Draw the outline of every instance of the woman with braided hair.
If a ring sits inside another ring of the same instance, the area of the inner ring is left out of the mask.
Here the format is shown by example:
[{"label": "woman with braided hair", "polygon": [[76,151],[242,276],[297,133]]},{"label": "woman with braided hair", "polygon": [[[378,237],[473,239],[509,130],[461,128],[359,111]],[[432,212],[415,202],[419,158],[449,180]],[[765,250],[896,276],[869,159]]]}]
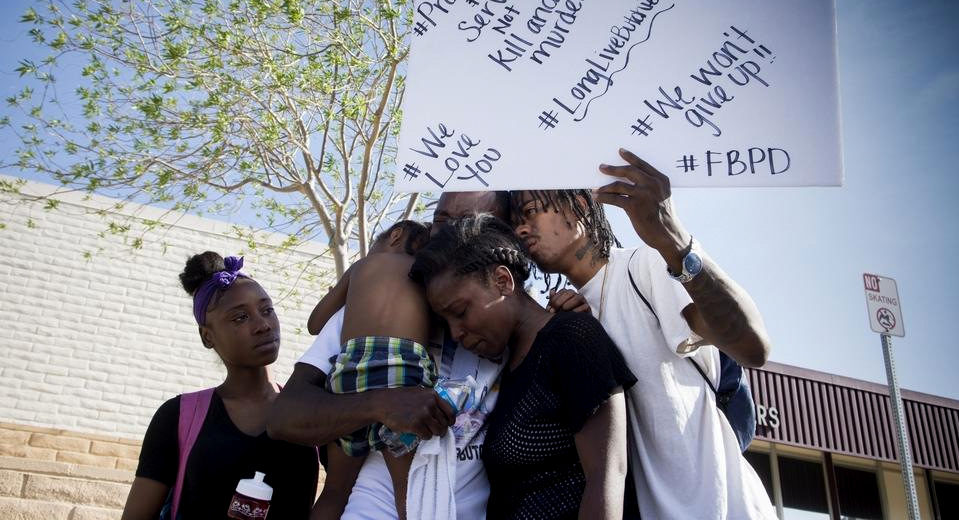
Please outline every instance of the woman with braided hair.
[{"label": "woman with braided hair", "polygon": [[488,518],[561,518],[622,519],[626,464],[626,431],[624,390],[636,383],[618,351],[598,322],[587,313],[561,312],[549,313],[522,289],[531,269],[531,260],[509,225],[488,214],[451,221],[417,255],[409,276],[424,285],[431,308],[448,322],[451,335],[465,348],[490,359],[507,358],[496,408],[487,419],[488,430],[482,455],[491,486],[487,514]]}]

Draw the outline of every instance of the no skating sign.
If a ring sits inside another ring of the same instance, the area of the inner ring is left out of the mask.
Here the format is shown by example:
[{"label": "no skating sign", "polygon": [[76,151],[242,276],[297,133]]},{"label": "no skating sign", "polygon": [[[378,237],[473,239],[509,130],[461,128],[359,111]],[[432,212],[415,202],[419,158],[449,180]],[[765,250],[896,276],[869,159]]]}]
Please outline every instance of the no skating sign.
[{"label": "no skating sign", "polygon": [[878,333],[904,337],[904,328],[897,286],[894,279],[877,275],[865,273],[863,276],[867,306],[871,329]]}]

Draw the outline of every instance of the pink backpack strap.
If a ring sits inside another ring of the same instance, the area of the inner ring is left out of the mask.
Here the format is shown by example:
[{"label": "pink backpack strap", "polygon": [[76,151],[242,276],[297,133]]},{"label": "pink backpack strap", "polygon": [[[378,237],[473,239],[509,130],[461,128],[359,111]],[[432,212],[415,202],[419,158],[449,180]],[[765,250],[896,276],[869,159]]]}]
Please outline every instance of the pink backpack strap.
[{"label": "pink backpack strap", "polygon": [[196,392],[181,394],[180,399],[178,434],[178,470],[172,498],[171,511],[171,520],[177,520],[178,508],[183,486],[187,460],[207,414],[213,395],[214,387]]}]

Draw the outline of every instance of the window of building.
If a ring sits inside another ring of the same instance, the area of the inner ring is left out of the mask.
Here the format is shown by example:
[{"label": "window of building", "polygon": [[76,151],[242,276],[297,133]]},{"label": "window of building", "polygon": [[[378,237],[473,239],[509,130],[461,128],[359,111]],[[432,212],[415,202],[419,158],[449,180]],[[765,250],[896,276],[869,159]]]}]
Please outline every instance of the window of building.
[{"label": "window of building", "polygon": [[756,472],[763,484],[771,501],[774,501],[774,488],[769,454],[755,451],[747,451],[743,455]]},{"label": "window of building", "polygon": [[834,466],[839,502],[840,517],[844,520],[883,520],[883,516],[878,479],[875,472],[839,466]]},{"label": "window of building", "polygon": [[935,481],[935,491],[938,508],[938,518],[944,519],[959,518],[959,485],[940,481]]},{"label": "window of building", "polygon": [[784,520],[830,519],[829,510],[823,466],[821,462],[796,459],[779,455],[778,462]]}]

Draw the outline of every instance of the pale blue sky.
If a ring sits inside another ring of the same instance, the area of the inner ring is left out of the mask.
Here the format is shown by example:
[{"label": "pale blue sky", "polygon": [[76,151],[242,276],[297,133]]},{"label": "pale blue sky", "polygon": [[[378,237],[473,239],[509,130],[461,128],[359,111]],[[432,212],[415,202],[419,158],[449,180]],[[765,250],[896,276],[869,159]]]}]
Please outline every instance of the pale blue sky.
[{"label": "pale blue sky", "polygon": [[[891,1],[838,0],[839,64],[846,185],[838,188],[677,189],[673,199],[685,224],[718,263],[749,291],[762,311],[774,345],[771,360],[881,383],[886,381],[878,335],[869,330],[861,277],[864,271],[896,278],[903,307],[906,338],[893,338],[900,383],[905,388],[959,399],[959,388],[954,373],[959,357],[950,322],[958,317],[954,307],[959,297],[959,277],[956,258],[959,253],[959,172],[954,162],[959,144],[959,44],[959,4],[948,1],[895,2]],[[32,53],[26,27],[16,22],[30,1],[6,1],[0,8],[0,76],[4,98],[17,90],[18,78],[13,71],[19,58]],[[612,210],[615,229],[626,246],[638,241],[623,214]],[[3,142],[0,149],[10,150],[10,142]]]}]

